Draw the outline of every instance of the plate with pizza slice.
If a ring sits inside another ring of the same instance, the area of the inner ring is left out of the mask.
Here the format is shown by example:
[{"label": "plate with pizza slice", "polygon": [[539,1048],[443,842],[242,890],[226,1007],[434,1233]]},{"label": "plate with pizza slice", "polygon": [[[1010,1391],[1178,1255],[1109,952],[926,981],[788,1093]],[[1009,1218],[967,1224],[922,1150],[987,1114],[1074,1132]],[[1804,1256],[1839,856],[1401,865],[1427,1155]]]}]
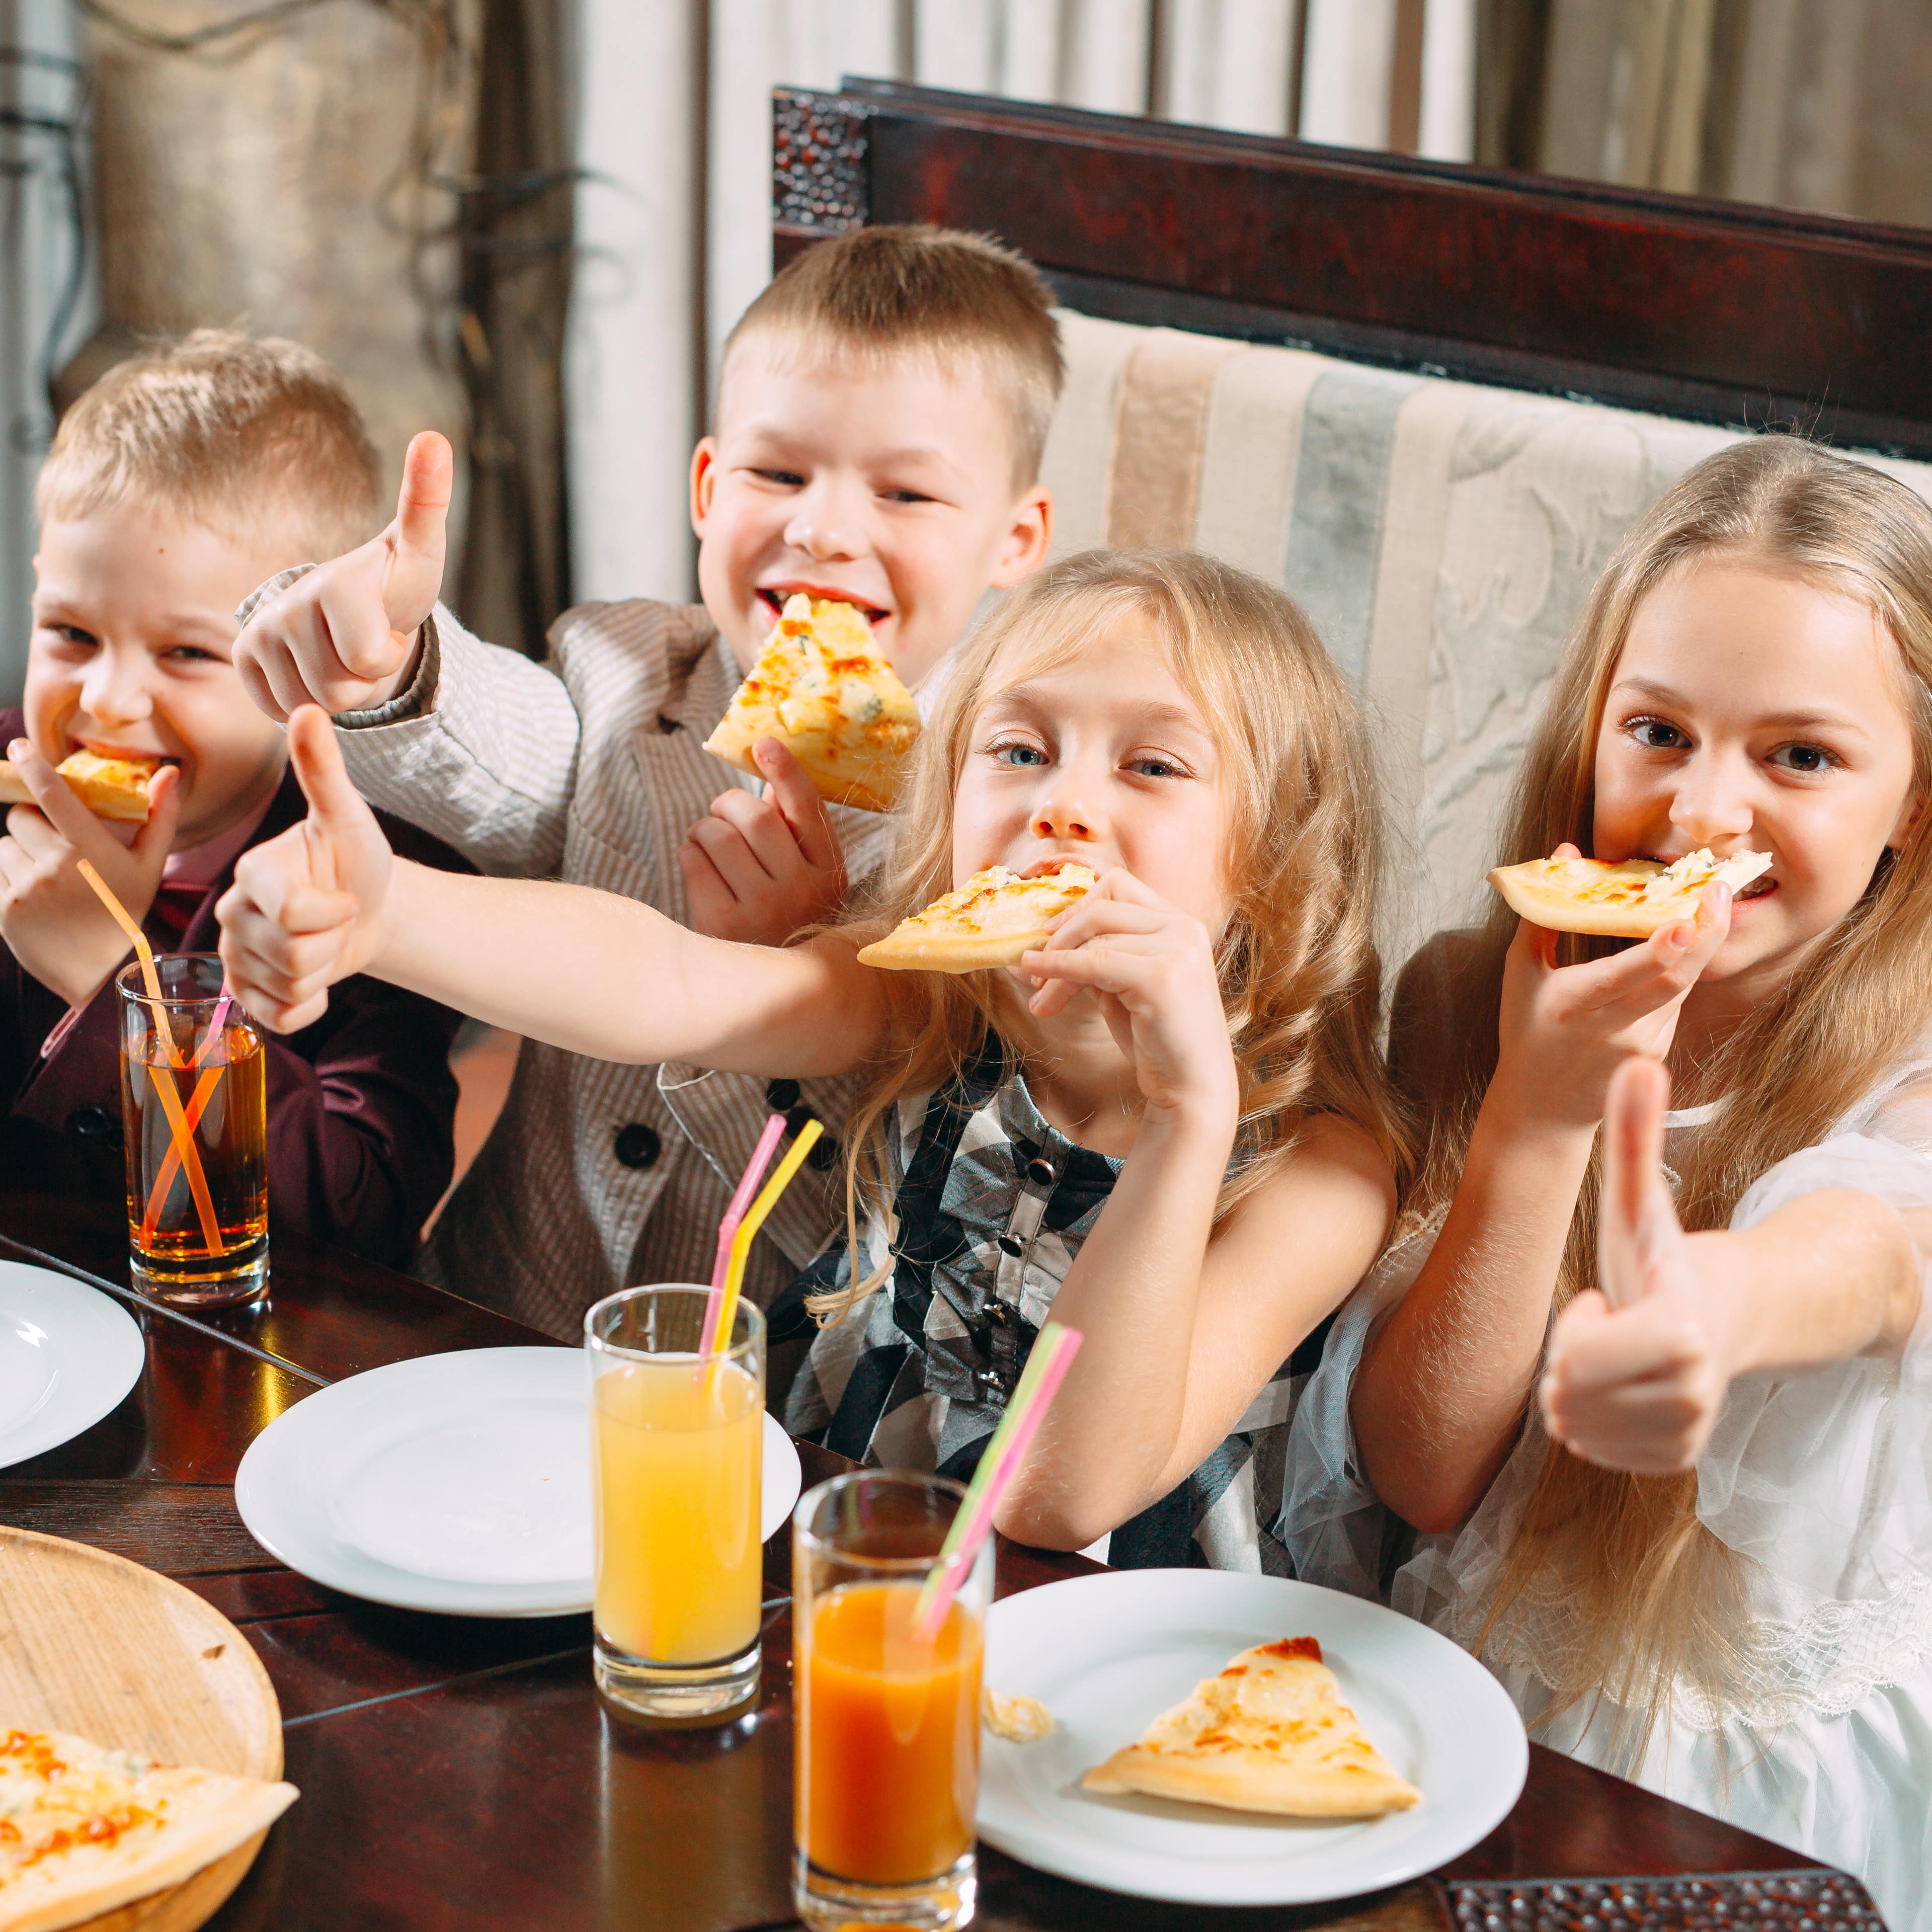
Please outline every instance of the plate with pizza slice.
[{"label": "plate with pizza slice", "polygon": [[1004,1694],[1036,1699],[1053,1713],[1054,1728],[1034,1743],[984,1739],[978,1831],[988,1843],[1034,1867],[1119,1893],[1201,1905],[1292,1904],[1348,1898],[1402,1882],[1439,1866],[1487,1834],[1511,1809],[1527,1774],[1528,1741],[1514,1705],[1487,1670],[1440,1634],[1384,1607],[1304,1582],[1228,1571],[1150,1569],[1073,1578],[1002,1599],[990,1613],[985,1670]]}]

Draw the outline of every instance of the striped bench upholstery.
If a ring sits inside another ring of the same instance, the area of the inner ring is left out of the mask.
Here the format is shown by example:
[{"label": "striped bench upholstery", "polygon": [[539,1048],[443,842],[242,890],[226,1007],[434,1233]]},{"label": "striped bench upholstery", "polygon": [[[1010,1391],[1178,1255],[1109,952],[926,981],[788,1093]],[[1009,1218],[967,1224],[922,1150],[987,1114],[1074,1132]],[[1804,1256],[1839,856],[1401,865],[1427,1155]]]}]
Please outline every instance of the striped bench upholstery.
[{"label": "striped bench upholstery", "polygon": [[[1690,465],[1735,438],[1730,430],[1556,398],[1379,370],[1301,352],[1061,314],[1070,374],[1044,459],[1056,508],[1055,554],[1101,544],[1198,547],[1279,582],[1308,610],[1330,650],[1372,707],[1395,836],[1392,890],[1380,920],[1386,959],[1396,964],[1423,935],[1480,915],[1498,812],[1560,651],[1592,582],[1642,512]],[[1932,498],[1932,466],[1875,458],[1872,460]]]}]

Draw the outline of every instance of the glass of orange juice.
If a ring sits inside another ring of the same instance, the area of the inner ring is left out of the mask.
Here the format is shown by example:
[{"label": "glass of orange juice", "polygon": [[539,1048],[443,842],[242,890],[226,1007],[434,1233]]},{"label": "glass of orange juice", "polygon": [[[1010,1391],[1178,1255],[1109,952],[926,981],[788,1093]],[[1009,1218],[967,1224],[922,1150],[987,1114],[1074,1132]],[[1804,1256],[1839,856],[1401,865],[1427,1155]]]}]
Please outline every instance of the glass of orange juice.
[{"label": "glass of orange juice", "polygon": [[130,963],[116,976],[122,1027],[120,1063],[130,1271],[135,1286],[155,1299],[184,1307],[213,1307],[254,1300],[266,1289],[268,1266],[268,1178],[266,1139],[266,1059],[262,1036],[242,1007],[225,995],[221,962],[212,955],[176,955],[155,960],[159,1000],[150,995],[140,965]]},{"label": "glass of orange juice", "polygon": [[965,1490],[946,1478],[864,1470],[820,1484],[802,1498],[794,1516],[796,1910],[807,1927],[958,1928],[971,1918],[977,1878],[974,1851],[983,1634],[994,1569],[990,1538],[938,1627],[927,1635],[918,1627],[917,1606]]},{"label": "glass of orange juice", "polygon": [[653,1717],[710,1718],[738,1710],[758,1693],[762,1605],[761,1457],[765,1376],[765,1326],[759,1310],[740,1298],[729,1334],[700,1356],[708,1288],[678,1284],[632,1288],[598,1301],[584,1318],[590,1376],[595,1526],[594,1672],[600,1690],[619,1706]]}]

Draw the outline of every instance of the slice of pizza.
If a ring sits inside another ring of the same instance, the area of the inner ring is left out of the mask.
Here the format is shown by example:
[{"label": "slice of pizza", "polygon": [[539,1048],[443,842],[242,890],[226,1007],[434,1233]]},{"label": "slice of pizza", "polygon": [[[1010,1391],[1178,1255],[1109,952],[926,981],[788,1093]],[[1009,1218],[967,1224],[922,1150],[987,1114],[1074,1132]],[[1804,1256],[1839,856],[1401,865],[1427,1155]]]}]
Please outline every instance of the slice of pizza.
[{"label": "slice of pizza", "polygon": [[265,1830],[298,1795],[292,1785],[156,1763],[137,1753],[102,1747],[70,1734],[14,1730],[0,1736],[0,1932],[55,1932],[178,1883]]},{"label": "slice of pizza", "polygon": [[1102,1793],[1135,1792],[1241,1810],[1306,1817],[1364,1817],[1412,1808],[1422,1800],[1421,1791],[1397,1775],[1377,1751],[1340,1693],[1315,1638],[1283,1639],[1241,1652],[1217,1676],[1200,1682],[1192,1696],[1157,1717],[1138,1739],[1086,1774],[1083,1788]]},{"label": "slice of pizza", "polygon": [[1048,920],[1067,909],[1098,884],[1093,871],[1074,862],[1060,861],[1055,869],[1027,878],[998,866],[976,873],[959,888],[902,922],[893,932],[859,952],[860,963],[880,968],[962,973],[1017,964],[1026,952],[1045,946]]},{"label": "slice of pizza", "polygon": [[1641,859],[1613,864],[1584,858],[1550,858],[1491,870],[1488,880],[1520,916],[1547,929],[1606,936],[1644,938],[1675,922],[1694,920],[1702,890],[1714,880],[1724,882],[1741,898],[1754,897],[1772,889],[1774,882],[1764,876],[1774,862],[1769,853],[1748,851],[1720,861],[1708,850],[1698,849],[1668,864]]},{"label": "slice of pizza", "polygon": [[914,701],[887,660],[873,650],[869,624],[862,614],[848,603],[812,598],[800,592],[790,597],[760,655],[704,748],[730,765],[758,776],[752,748],[764,737],[776,738],[793,752],[821,796],[832,802],[877,812],[889,811],[896,797],[904,762],[922,729]]},{"label": "slice of pizza", "polygon": [[[82,748],[73,752],[56,768],[90,812],[100,818],[130,823],[145,822],[149,811],[148,783],[161,761],[106,758]],[[33,803],[33,795],[10,761],[0,760],[0,804]]]}]

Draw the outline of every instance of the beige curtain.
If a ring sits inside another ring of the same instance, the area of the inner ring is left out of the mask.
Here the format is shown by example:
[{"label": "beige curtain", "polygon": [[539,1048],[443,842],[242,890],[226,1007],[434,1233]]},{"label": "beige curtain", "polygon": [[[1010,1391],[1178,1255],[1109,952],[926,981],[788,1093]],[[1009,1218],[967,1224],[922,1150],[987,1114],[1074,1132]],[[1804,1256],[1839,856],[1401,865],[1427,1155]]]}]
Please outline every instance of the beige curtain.
[{"label": "beige curtain", "polygon": [[1502,165],[1922,226],[1932,220],[1932,8],[1922,0],[1484,0],[1479,34],[1478,158]]},{"label": "beige curtain", "polygon": [[1378,148],[1394,145],[1456,158],[1473,152],[1477,0],[578,0],[578,267],[572,305],[566,387],[573,591],[580,597],[689,594],[692,552],[686,515],[686,464],[702,423],[724,334],[770,275],[770,90],[780,83],[829,89],[844,73]]}]

